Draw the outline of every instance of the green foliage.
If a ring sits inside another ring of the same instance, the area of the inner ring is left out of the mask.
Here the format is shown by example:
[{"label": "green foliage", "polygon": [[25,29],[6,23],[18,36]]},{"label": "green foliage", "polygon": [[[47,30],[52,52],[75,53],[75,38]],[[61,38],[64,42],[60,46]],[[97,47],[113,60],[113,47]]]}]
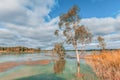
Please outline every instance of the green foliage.
[{"label": "green foliage", "polygon": [[[58,37],[58,32],[60,31],[62,32],[64,37],[65,37],[65,42],[68,44],[72,44],[76,52],[77,62],[79,66],[80,62],[80,59],[78,49],[78,43],[81,43],[82,45],[81,49],[81,53],[84,53],[82,52],[83,50],[84,44],[87,44],[91,42],[92,36],[88,29],[84,26],[82,25],[83,26],[78,25],[80,24],[80,18],[78,14],[79,14],[79,8],[77,6],[73,6],[67,13],[63,14],[59,17],[59,21],[60,20],[58,24],[59,26],[59,30],[56,30],[55,33]],[[57,45],[55,45],[55,47],[56,50],[60,57],[61,57],[61,51],[63,55],[63,53],[60,49],[59,51],[59,48],[63,48]],[[56,47],[59,47],[58,50]]]},{"label": "green foliage", "polygon": [[82,43],[83,44],[85,44],[90,43],[92,39],[92,35],[87,28],[83,25],[79,27],[75,30],[75,39]]}]

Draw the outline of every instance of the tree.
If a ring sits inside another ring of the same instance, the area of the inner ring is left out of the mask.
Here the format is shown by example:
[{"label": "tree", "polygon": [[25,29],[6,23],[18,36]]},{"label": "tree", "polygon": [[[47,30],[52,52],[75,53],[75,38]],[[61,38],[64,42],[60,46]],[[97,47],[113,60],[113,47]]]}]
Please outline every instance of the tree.
[{"label": "tree", "polygon": [[59,59],[64,59],[66,52],[65,54],[65,50],[62,43],[57,43],[56,45],[55,43],[54,49],[53,49],[55,53],[57,53],[59,57]]},{"label": "tree", "polygon": [[106,50],[105,49],[106,44],[103,37],[102,36],[98,36],[97,41],[98,39],[99,44],[98,47],[101,47],[102,50]]},{"label": "tree", "polygon": [[79,25],[80,23],[80,18],[78,14],[79,12],[79,8],[77,6],[73,6],[67,13],[63,14],[60,16],[59,17],[60,20],[58,24],[59,26],[59,30],[57,30],[55,31],[55,35],[60,36],[57,34],[61,31],[62,32],[64,37],[65,37],[65,42],[68,44],[72,44],[75,49],[76,53],[77,61],[78,65],[80,65],[80,62],[78,50],[78,43],[79,43],[83,44],[81,45],[84,46],[84,44],[89,44],[87,43],[91,42],[92,36],[88,29],[83,25]]}]

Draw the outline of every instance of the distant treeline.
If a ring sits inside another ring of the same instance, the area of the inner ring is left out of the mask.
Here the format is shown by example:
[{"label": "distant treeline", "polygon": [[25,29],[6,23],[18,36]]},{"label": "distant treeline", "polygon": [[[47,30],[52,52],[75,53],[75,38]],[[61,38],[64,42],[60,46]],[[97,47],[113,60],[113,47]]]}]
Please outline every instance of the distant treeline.
[{"label": "distant treeline", "polygon": [[[103,49],[91,49],[89,50],[82,50],[84,51],[101,51]],[[41,50],[41,52],[52,52],[54,50]],[[120,49],[105,49],[106,51],[119,50],[120,50]],[[76,51],[74,50],[64,50],[67,51]],[[81,51],[81,50],[77,50],[80,51]]]},{"label": "distant treeline", "polygon": [[0,47],[0,51],[1,53],[8,52],[31,52],[29,53],[36,52],[40,52],[42,50],[40,48],[34,49],[36,48],[31,48],[19,46],[15,46],[17,47]]},{"label": "distant treeline", "polygon": [[[83,51],[101,51],[103,49],[91,49],[89,50],[82,50]],[[120,50],[120,49],[104,49],[107,51],[118,50]],[[74,50],[64,50],[67,51],[76,51]],[[78,51],[82,51],[80,50],[78,50]]]}]

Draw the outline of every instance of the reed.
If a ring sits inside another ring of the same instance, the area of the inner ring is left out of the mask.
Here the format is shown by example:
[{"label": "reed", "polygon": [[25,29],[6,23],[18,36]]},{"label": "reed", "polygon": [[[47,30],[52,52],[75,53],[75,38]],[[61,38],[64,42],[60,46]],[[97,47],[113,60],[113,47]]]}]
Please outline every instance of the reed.
[{"label": "reed", "polygon": [[111,51],[101,51],[98,55],[98,52],[96,55],[96,52],[93,52],[93,54],[88,56],[86,56],[86,60],[88,64],[92,67],[97,76],[101,78],[101,80],[120,80],[120,50],[115,50]]}]

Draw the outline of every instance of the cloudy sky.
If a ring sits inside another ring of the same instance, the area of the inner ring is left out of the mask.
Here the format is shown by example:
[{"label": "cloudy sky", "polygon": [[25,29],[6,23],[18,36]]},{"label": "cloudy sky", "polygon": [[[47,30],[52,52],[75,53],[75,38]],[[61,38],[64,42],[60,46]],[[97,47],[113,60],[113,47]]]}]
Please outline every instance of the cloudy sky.
[{"label": "cloudy sky", "polygon": [[[81,23],[82,24],[88,27],[92,33],[94,37],[92,43],[87,46],[86,49],[92,49],[97,48],[98,43],[96,40],[97,36],[101,35],[102,36],[105,38],[105,42],[107,43],[107,48],[120,48],[120,0],[0,0],[0,46],[21,46],[32,47],[36,48],[39,47],[42,49],[52,49],[54,45],[57,41],[59,41],[54,34],[54,29],[55,31],[58,27],[57,22],[58,24],[59,19],[59,15],[68,11],[72,6],[76,4],[77,5],[80,7],[80,12],[79,14],[81,17],[82,18]],[[72,49],[74,48],[70,45],[65,45],[66,47],[66,49]]]}]

